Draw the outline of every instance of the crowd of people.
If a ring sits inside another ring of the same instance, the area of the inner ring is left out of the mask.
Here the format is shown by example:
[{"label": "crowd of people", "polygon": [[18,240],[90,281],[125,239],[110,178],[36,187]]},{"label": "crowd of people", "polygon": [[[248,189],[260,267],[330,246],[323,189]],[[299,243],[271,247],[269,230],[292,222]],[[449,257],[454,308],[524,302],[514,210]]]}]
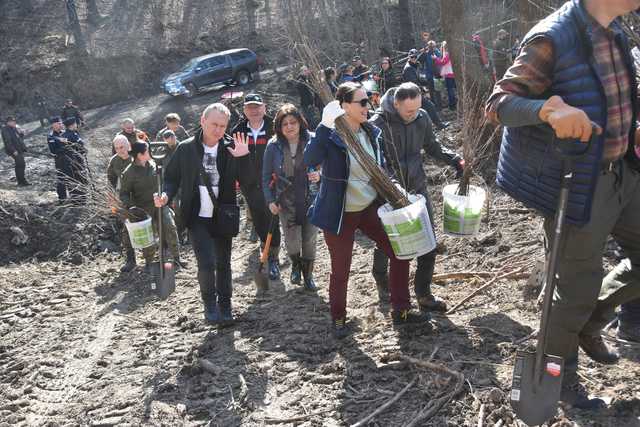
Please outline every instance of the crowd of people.
[{"label": "crowd of people", "polygon": [[[334,126],[341,116],[365,152],[407,192],[424,196],[430,219],[434,219],[421,152],[462,175],[465,160],[439,143],[433,130],[447,127],[438,115],[441,108],[457,109],[456,82],[446,41],[439,44],[426,32],[422,49],[411,49],[398,65],[389,57],[382,58],[376,72],[355,55],[351,64],[323,69],[321,79],[336,99],[324,105],[316,93],[310,68],[302,67],[296,80],[301,102],[276,106],[273,119],[260,93],[249,93],[244,97],[242,118],[230,127],[231,111],[222,103],[208,104],[193,135],[186,133],[177,114],[169,114],[155,140],[167,142],[163,193],[157,191],[158,170],[150,156],[149,138],[129,119],[122,120],[120,132],[113,138],[113,154],[107,166],[108,183],[127,209],[138,208],[157,225],[160,214],[168,250],[178,268],[185,265],[180,256],[181,244],[189,242],[194,250],[205,321],[222,326],[233,322],[231,255],[233,239],[239,232],[238,188],[246,201],[247,210],[261,247],[272,244],[267,269],[270,280],[281,280],[279,248],[282,240],[291,264],[289,282],[314,293],[320,285],[314,277],[317,240],[321,231],[330,255],[331,269],[328,287],[333,332],[338,339],[351,333],[347,315],[347,292],[355,235],[358,230],[376,243],[372,256],[372,274],[381,304],[390,303],[393,324],[428,324],[430,313],[447,311],[446,303],[430,291],[436,259],[435,251],[418,257],[414,285],[418,311],[411,308],[409,284],[410,262],[396,257],[376,211],[384,201]],[[621,338],[640,342],[640,300],[638,212],[640,205],[640,151],[633,149],[640,137],[636,128],[637,92],[633,63],[626,39],[614,19],[640,6],[638,0],[572,0],[526,35],[515,57],[506,32],[502,29],[493,45],[492,70],[498,81],[487,105],[487,117],[505,126],[497,178],[498,185],[515,199],[544,213],[547,240],[552,239],[554,207],[560,183],[561,164],[550,154],[553,137],[583,141],[596,140],[576,174],[580,184],[571,188],[568,226],[560,263],[557,290],[553,302],[546,353],[564,357],[566,372],[561,399],[580,408],[596,408],[603,402],[589,397],[579,385],[577,373],[578,347],[594,360],[604,364],[616,363],[620,355],[602,340],[601,331],[621,304],[618,333]],[[59,199],[83,203],[83,185],[69,187],[68,182],[87,184],[86,148],[77,130],[84,118],[70,101],[60,116],[52,118],[48,141],[58,173],[57,190]],[[18,185],[29,185],[24,176],[24,133],[11,116],[1,131],[7,153],[15,160]],[[603,279],[602,250],[609,235],[614,236],[628,258]],[[136,268],[136,255],[122,226],[125,261],[123,273]],[[148,272],[154,258],[155,247],[143,252]],[[476,35],[473,40],[484,49]]]}]

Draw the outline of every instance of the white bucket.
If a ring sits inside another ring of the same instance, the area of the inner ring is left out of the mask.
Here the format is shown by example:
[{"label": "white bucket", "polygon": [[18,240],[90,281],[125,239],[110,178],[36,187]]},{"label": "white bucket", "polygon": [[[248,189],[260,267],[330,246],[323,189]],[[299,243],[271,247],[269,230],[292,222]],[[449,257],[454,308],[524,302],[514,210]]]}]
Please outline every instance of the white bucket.
[{"label": "white bucket", "polygon": [[152,225],[152,217],[147,217],[146,219],[141,221],[132,223],[127,219],[125,223],[131,243],[132,247],[136,249],[143,249],[154,245],[156,242]]},{"label": "white bucket", "polygon": [[485,189],[470,184],[468,196],[457,195],[458,184],[452,184],[444,187],[443,192],[443,228],[445,233],[458,236],[470,236],[475,235],[479,231],[486,194]]},{"label": "white bucket", "polygon": [[433,251],[436,247],[436,240],[429,216],[424,197],[421,195],[409,195],[410,206],[394,210],[388,203],[380,207],[377,211],[395,254],[398,259],[409,260]]}]

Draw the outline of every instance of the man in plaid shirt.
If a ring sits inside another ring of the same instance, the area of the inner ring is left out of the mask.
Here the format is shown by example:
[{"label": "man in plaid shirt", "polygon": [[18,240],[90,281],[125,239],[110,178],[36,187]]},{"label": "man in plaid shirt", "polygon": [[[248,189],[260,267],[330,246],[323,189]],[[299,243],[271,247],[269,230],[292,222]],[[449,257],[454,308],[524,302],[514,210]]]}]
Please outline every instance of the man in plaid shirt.
[{"label": "man in plaid shirt", "polygon": [[[505,126],[497,175],[498,185],[516,199],[544,213],[547,242],[553,237],[553,221],[562,168],[551,147],[553,136],[585,143],[596,133],[589,155],[576,163],[571,191],[564,245],[559,262],[559,280],[553,302],[546,353],[564,357],[566,367],[561,400],[581,408],[594,408],[603,405],[602,399],[590,399],[577,380],[578,346],[593,360],[606,364],[616,363],[619,355],[605,344],[600,334],[602,329],[613,318],[616,306],[631,302],[628,308],[636,308],[640,290],[640,163],[634,149],[637,137],[635,119],[637,111],[635,74],[626,38],[617,22],[619,17],[640,7],[640,0],[571,0],[532,29],[524,39],[518,56],[503,78],[496,85],[486,107],[487,117]],[[602,253],[609,235],[613,235],[628,257],[603,280]],[[619,328],[638,335],[639,319],[621,318]]]}]

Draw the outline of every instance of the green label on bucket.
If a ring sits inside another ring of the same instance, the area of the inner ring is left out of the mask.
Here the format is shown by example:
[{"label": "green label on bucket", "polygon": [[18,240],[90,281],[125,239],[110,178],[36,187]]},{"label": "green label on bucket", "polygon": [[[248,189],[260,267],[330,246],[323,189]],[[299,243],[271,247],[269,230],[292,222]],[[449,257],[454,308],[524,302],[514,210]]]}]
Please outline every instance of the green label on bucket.
[{"label": "green label on bucket", "polygon": [[406,235],[410,234],[419,233],[422,231],[422,225],[420,219],[415,219],[415,220],[402,223],[396,225],[397,230],[400,235]]}]

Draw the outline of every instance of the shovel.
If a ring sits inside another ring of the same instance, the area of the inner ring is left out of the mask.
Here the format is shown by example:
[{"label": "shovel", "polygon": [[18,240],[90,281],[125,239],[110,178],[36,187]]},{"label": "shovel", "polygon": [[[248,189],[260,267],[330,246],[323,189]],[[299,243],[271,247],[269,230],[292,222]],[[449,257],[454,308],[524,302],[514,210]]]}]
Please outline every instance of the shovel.
[{"label": "shovel", "polygon": [[[166,299],[175,289],[175,271],[173,262],[165,262],[164,256],[163,223],[163,209],[161,206],[158,210],[159,257],[159,263],[152,265],[152,272],[158,283],[151,285],[161,299]],[[168,144],[163,142],[155,142],[150,144],[150,153],[152,158],[157,161],[157,173],[158,195],[162,194],[163,165],[163,161],[166,157],[168,152]]]},{"label": "shovel", "polygon": [[515,414],[528,425],[540,425],[555,415],[560,397],[564,370],[564,361],[561,357],[544,354],[548,329],[548,324],[554,291],[558,280],[558,262],[563,240],[563,233],[571,183],[573,176],[573,162],[587,155],[594,139],[597,135],[593,128],[591,141],[578,153],[569,154],[560,147],[567,142],[555,139],[551,142],[563,162],[563,173],[557,208],[554,220],[554,234],[546,274],[546,283],[536,350],[535,352],[519,350],[516,354],[512,382],[512,386],[510,398]]},{"label": "shovel", "polygon": [[275,221],[275,215],[271,215],[269,230],[267,236],[263,250],[260,257],[260,263],[257,271],[255,274],[254,279],[259,293],[260,292],[266,292],[269,288],[269,279],[268,274],[264,270],[265,264],[267,263],[273,232],[273,228]]}]

